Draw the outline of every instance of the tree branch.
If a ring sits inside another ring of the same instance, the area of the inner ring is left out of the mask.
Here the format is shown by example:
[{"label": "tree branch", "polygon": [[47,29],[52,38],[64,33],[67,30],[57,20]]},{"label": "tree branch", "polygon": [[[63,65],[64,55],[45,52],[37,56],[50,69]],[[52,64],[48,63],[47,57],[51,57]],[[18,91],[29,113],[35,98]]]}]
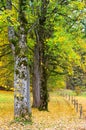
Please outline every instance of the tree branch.
[{"label": "tree branch", "polygon": [[0,58],[4,56],[8,55],[12,53],[10,50],[9,52],[1,54],[0,57]]}]

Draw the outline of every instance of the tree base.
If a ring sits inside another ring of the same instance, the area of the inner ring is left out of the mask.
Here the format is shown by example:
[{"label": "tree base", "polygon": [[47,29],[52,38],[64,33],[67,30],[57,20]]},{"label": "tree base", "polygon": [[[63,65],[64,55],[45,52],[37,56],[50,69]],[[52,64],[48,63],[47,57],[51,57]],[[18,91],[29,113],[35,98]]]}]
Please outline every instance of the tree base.
[{"label": "tree base", "polygon": [[16,123],[17,125],[17,123],[21,125],[25,125],[29,124],[32,125],[32,121],[31,116],[27,117],[26,118],[24,117],[16,117],[14,120],[10,122],[10,126],[11,125]]},{"label": "tree base", "polygon": [[38,109],[41,111],[48,111],[48,104],[47,103],[45,104],[41,104]]},{"label": "tree base", "polygon": [[32,117],[31,119],[32,115],[32,114],[27,115],[29,114],[25,115],[23,118],[22,116],[18,117],[19,116],[14,117],[14,123],[17,123],[18,122],[26,124],[26,123],[29,124],[32,122]]}]

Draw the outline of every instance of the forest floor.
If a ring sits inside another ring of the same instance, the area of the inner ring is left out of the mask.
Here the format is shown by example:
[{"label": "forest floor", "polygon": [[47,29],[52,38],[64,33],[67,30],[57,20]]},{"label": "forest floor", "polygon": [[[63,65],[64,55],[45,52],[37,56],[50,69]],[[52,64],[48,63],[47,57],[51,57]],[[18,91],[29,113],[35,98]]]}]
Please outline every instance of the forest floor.
[{"label": "forest floor", "polygon": [[[50,93],[49,111],[49,112],[38,111],[37,109],[32,109],[32,124],[26,124],[26,125],[22,123],[16,122],[18,123],[11,123],[13,119],[13,92],[0,91],[0,130],[86,130],[86,119],[79,119],[79,114],[76,113],[72,104],[64,98],[60,96],[57,95],[57,92]],[[76,97],[79,98],[80,102],[83,102],[83,105],[85,100],[86,103],[86,98],[82,97],[84,98]],[[84,110],[85,112],[86,110],[86,105],[84,105]]]}]

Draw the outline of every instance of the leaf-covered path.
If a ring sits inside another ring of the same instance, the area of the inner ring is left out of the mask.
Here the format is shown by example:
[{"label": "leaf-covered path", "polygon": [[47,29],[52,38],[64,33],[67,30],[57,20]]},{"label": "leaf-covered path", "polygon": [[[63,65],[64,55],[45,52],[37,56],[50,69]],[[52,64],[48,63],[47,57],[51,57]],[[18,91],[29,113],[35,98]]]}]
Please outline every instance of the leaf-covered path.
[{"label": "leaf-covered path", "polygon": [[32,118],[33,122],[31,126],[31,124],[24,125],[23,123],[14,123],[10,125],[10,123],[8,122],[12,121],[13,117],[13,111],[12,94],[11,97],[10,96],[11,100],[12,101],[6,102],[6,101],[4,102],[2,108],[3,106],[2,110],[1,107],[2,103],[0,101],[0,112],[1,110],[0,117],[0,130],[86,130],[86,120],[80,119],[79,119],[77,114],[75,112],[72,105],[66,100],[63,97],[57,96],[56,92],[55,94],[51,93],[50,97],[49,108],[49,112],[45,112],[44,110],[44,112],[40,111],[40,112],[36,109],[32,109]]}]

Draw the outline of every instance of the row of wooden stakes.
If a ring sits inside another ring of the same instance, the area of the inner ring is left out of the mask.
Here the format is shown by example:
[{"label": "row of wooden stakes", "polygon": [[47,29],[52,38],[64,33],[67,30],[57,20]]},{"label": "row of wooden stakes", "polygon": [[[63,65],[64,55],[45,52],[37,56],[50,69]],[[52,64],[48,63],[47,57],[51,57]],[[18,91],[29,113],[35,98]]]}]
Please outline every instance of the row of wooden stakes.
[{"label": "row of wooden stakes", "polygon": [[79,104],[79,101],[74,98],[76,97],[72,96],[71,96],[67,94],[61,93],[61,97],[62,95],[64,97],[72,103],[77,113],[78,112],[79,113],[79,117],[80,119],[83,118],[83,109],[82,104]]}]

